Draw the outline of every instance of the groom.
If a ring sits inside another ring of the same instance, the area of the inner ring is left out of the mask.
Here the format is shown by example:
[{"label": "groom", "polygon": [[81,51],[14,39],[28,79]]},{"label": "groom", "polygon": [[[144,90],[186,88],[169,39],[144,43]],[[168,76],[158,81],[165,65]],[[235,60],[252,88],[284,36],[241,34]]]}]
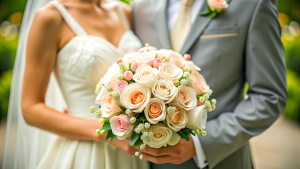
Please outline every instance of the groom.
[{"label": "groom", "polygon": [[[278,117],[283,110],[287,101],[286,82],[286,69],[284,61],[284,50],[280,38],[281,31],[278,19],[276,0],[227,0],[228,7],[219,0],[210,0],[210,8],[218,7],[225,9],[213,18],[201,15],[208,10],[207,0],[134,0],[133,5],[132,17],[133,29],[143,43],[148,43],[158,48],[172,49],[183,54],[187,53],[192,55],[191,60],[202,69],[200,73],[205,77],[210,87],[214,92],[212,96],[218,100],[216,109],[208,114],[208,121],[206,126],[207,136],[203,137],[193,137],[189,142],[182,140],[176,146],[157,149],[147,147],[144,151],[144,159],[151,161],[152,169],[192,169],[203,168],[226,169],[244,169],[253,168],[248,140],[259,134],[268,128]],[[249,83],[248,98],[244,100],[244,89],[245,83]]]}]

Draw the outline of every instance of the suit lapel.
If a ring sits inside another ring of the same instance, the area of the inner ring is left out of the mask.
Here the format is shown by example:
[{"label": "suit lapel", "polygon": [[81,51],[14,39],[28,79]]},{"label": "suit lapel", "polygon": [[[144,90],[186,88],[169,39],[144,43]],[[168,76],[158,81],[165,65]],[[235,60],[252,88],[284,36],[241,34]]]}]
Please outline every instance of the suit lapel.
[{"label": "suit lapel", "polygon": [[152,13],[154,17],[154,20],[157,32],[162,46],[161,46],[162,48],[171,49],[170,37],[167,24],[168,23],[167,16],[167,9],[168,1],[166,0],[151,0],[151,5]]},{"label": "suit lapel", "polygon": [[[188,51],[199,37],[203,32],[205,28],[209,25],[212,20],[213,19],[207,16],[201,16],[201,12],[202,13],[206,11],[207,11],[207,0],[205,0],[194,23],[191,28],[189,33],[180,51],[181,54],[187,53]],[[227,0],[228,5],[229,4],[231,0]]]}]

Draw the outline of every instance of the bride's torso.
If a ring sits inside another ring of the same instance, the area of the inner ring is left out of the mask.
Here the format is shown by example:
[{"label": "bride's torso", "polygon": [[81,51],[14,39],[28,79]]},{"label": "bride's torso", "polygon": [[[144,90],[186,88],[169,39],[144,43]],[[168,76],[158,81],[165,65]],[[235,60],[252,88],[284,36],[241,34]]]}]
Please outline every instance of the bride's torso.
[{"label": "bride's torso", "polygon": [[117,11],[127,31],[122,36],[117,47],[105,39],[97,36],[88,35],[78,23],[70,14],[63,5],[56,1],[50,3],[57,8],[68,25],[76,35],[76,36],[69,41],[66,45],[58,51],[56,64],[54,70],[56,78],[68,107],[69,114],[80,117],[87,118],[93,118],[94,116],[89,111],[89,107],[94,104],[96,96],[95,92],[95,87],[99,80],[106,72],[109,67],[120,57],[128,51],[137,49],[141,47],[141,43],[131,30],[125,14],[123,10],[120,6],[116,6]]}]

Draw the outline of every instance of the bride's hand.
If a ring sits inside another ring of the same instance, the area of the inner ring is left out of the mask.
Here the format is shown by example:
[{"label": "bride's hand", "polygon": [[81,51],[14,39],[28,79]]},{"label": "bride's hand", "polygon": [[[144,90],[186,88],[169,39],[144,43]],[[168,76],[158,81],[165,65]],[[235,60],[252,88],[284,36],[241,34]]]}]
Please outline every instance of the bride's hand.
[{"label": "bride's hand", "polygon": [[110,144],[111,144],[117,148],[126,152],[132,155],[134,155],[137,150],[134,148],[130,146],[129,142],[129,138],[128,138],[124,140],[120,140],[116,139],[110,142]]}]

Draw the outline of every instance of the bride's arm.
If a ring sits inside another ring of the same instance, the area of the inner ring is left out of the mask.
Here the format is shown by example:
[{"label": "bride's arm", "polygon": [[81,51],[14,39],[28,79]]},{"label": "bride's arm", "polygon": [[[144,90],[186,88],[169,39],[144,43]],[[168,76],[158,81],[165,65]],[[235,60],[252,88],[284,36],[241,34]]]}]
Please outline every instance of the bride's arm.
[{"label": "bride's arm", "polygon": [[57,111],[46,106],[44,102],[45,100],[45,95],[51,73],[54,67],[57,52],[60,39],[60,32],[62,24],[62,19],[58,12],[48,7],[47,9],[43,9],[37,13],[34,19],[28,38],[25,70],[22,93],[22,110],[24,119],[28,124],[71,139],[104,141],[104,136],[100,136],[95,133],[96,129],[101,127],[97,121],[78,118]]}]

